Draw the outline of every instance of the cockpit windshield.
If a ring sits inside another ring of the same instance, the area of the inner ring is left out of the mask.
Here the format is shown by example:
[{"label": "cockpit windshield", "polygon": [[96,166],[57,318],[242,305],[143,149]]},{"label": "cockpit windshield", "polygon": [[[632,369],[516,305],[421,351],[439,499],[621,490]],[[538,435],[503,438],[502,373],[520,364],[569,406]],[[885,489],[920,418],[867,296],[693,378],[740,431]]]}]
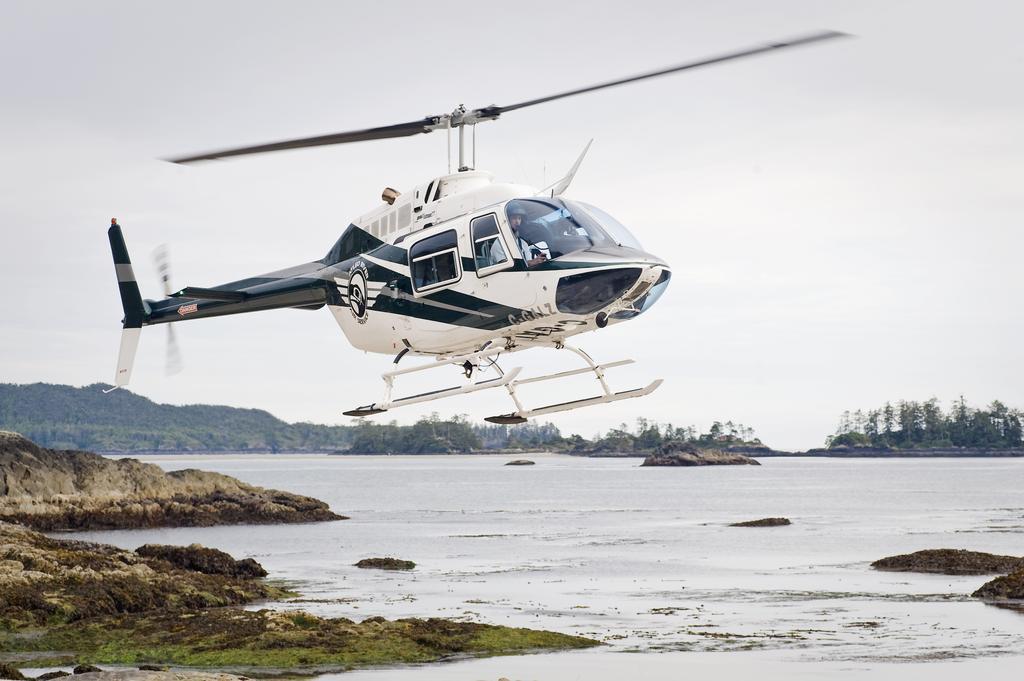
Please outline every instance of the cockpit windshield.
[{"label": "cockpit windshield", "polygon": [[585,215],[591,217],[599,223],[605,233],[615,241],[618,245],[633,248],[637,250],[643,250],[640,243],[630,231],[616,219],[596,206],[581,202],[568,202],[564,202],[573,209],[575,215]]},{"label": "cockpit windshield", "polygon": [[606,233],[596,219],[583,210],[573,208],[567,201],[553,199],[522,199],[510,201],[506,207],[508,221],[518,246],[529,266],[533,266],[586,248],[616,245],[616,241]]}]

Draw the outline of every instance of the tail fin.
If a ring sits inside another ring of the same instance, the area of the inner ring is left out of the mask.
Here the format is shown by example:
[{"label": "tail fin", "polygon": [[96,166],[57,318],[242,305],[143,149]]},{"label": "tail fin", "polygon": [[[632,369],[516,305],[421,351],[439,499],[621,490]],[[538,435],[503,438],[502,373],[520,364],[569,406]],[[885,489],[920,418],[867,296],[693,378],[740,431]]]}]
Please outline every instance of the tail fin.
[{"label": "tail fin", "polygon": [[115,218],[111,220],[111,224],[108,233],[124,314],[122,335],[114,384],[115,388],[128,385],[142,327],[147,314],[133,270],[121,230]]}]

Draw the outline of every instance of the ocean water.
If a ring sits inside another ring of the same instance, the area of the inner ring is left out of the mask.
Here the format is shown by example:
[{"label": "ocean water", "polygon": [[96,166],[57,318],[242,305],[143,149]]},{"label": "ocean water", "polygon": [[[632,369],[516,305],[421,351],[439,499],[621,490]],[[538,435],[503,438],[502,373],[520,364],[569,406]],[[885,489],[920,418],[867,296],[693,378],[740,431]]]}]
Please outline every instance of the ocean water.
[{"label": "ocean water", "polygon": [[[1018,678],[1024,669],[1024,614],[974,601],[968,594],[990,578],[875,572],[868,563],[884,556],[927,548],[963,548],[1024,556],[1024,459],[883,460],[765,459],[760,467],[640,468],[638,459],[595,459],[531,454],[536,466],[506,467],[503,456],[379,456],[224,455],[142,457],[169,470],[192,467],[226,473],[251,483],[318,497],[352,519],[331,523],[75,533],[77,537],[133,548],[145,543],[202,544],[261,561],[274,578],[287,580],[303,595],[298,601],[274,606],[354,619],[440,616],[555,630],[597,638],[608,644],[598,649],[361,671],[329,676],[347,680],[534,679],[679,679],[696,675],[724,679],[960,678],[971,673],[987,679]],[[359,558],[385,555],[414,560],[418,567],[408,574],[356,569]],[[728,522],[785,515],[794,525],[775,528],[733,528]]]}]

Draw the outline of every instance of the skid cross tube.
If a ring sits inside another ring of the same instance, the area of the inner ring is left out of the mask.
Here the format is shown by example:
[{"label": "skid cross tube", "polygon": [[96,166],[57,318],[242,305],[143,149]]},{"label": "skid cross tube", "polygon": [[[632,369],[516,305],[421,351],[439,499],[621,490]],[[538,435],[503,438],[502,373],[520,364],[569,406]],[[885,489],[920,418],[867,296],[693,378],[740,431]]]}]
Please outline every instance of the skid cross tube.
[{"label": "skid cross tube", "polygon": [[[635,361],[631,359],[620,360],[598,365],[584,350],[565,344],[561,348],[570,350],[586,362],[587,367],[508,382],[505,386],[517,409],[512,413],[484,418],[489,422],[501,424],[513,424],[522,423],[531,417],[644,396],[656,390],[662,383],[661,378],[644,387],[620,392],[612,392],[605,379],[605,369],[631,364]],[[600,383],[603,394],[592,397],[547,405],[533,409],[525,409],[516,391],[517,386],[556,379],[592,372]]]},{"label": "skid cross tube", "polygon": [[503,347],[486,349],[464,355],[457,355],[446,358],[439,358],[436,362],[385,372],[381,376],[385,383],[385,394],[381,401],[343,412],[347,416],[361,417],[381,413],[393,408],[431,401],[492,388],[506,386],[516,379],[522,367],[516,367],[506,372],[499,371],[499,377],[473,382],[470,373],[466,376],[467,381],[461,386],[450,387],[398,398],[392,397],[396,377],[452,365],[462,366],[467,363],[475,367],[480,361],[505,352]]}]

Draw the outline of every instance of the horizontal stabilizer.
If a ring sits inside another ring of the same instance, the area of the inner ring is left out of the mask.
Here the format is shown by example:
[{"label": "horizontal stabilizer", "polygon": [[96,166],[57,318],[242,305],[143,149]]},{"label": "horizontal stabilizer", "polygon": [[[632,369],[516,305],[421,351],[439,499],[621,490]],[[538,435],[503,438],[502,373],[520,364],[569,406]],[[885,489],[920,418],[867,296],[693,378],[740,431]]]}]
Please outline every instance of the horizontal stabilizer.
[{"label": "horizontal stabilizer", "polygon": [[245,300],[248,296],[246,293],[237,291],[229,291],[189,286],[184,288],[177,292],[172,293],[170,297],[176,297],[217,301],[232,302],[240,302]]}]

